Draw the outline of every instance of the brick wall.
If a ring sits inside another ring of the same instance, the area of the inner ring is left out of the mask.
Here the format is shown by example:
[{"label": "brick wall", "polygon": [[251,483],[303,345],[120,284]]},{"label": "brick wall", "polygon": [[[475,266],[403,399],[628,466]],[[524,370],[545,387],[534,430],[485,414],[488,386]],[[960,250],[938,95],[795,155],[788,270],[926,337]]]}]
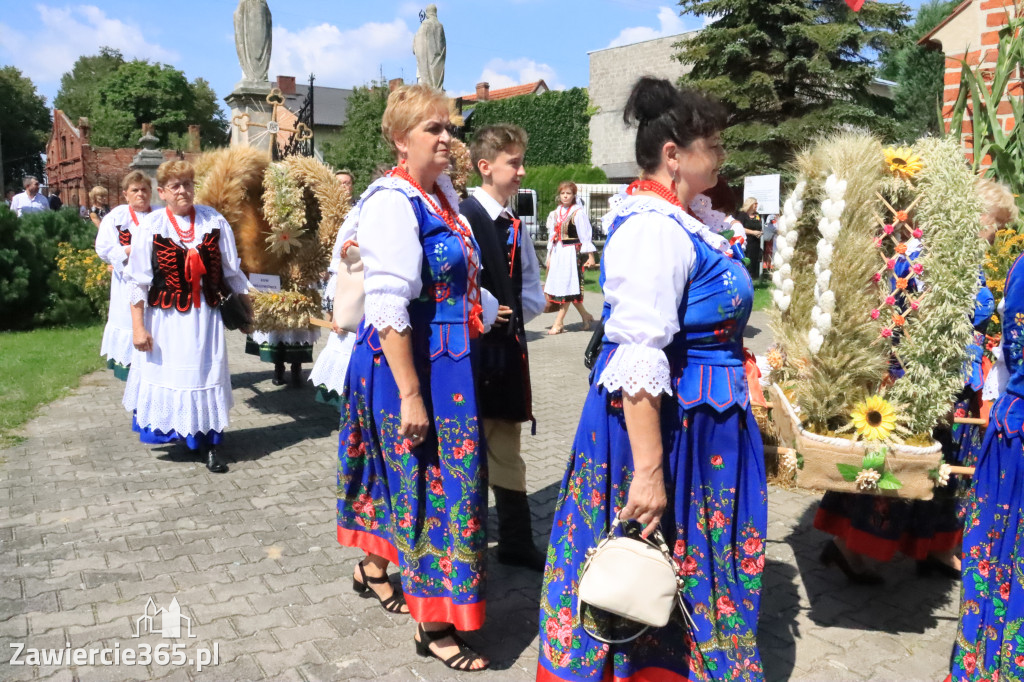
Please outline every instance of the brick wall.
[{"label": "brick wall", "polygon": [[590,53],[589,95],[592,104],[600,109],[590,120],[590,138],[592,146],[592,163],[608,172],[610,180],[634,175],[636,170],[634,149],[635,129],[626,128],[622,121],[623,109],[630,92],[637,79],[645,75],[668,79],[674,82],[691,69],[673,58],[679,49],[673,46],[688,34],[682,34],[619,47],[598,50]]},{"label": "brick wall", "polygon": [[[952,114],[959,92],[962,68],[962,60],[972,67],[981,69],[983,77],[994,70],[998,55],[999,33],[1016,11],[1014,0],[974,0],[971,7],[964,10],[965,21],[975,28],[975,32],[965,52],[961,40],[948,39],[949,45],[943,44],[946,55],[943,98],[943,116],[948,132],[952,118]],[[1015,122],[1009,102],[1002,102],[996,115],[1006,131],[1012,130]],[[972,127],[970,121],[964,121],[962,141],[966,150],[973,149]],[[1020,98],[1024,91],[1019,80],[1008,87],[1008,95]],[[941,40],[943,36],[940,30],[935,37]],[[989,161],[987,156],[982,165],[988,166]]]}]

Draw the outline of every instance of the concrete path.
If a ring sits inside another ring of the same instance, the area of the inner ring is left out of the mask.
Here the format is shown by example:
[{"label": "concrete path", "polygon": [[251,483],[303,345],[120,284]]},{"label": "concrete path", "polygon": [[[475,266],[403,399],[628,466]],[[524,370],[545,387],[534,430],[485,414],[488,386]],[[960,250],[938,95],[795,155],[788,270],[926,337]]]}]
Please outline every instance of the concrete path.
[{"label": "concrete path", "polygon": [[[351,591],[351,574],[359,552],[337,546],[333,519],[338,413],[314,402],[310,386],[300,390],[272,387],[270,366],[242,353],[244,337],[234,334],[231,343],[235,407],[225,452],[232,466],[228,475],[212,475],[177,448],[140,446],[120,405],[122,385],[107,370],[89,375],[72,395],[48,406],[23,430],[28,440],[0,455],[0,680],[56,679],[61,680],[533,680],[537,659],[537,605],[541,577],[490,563],[487,628],[467,638],[493,659],[495,669],[483,674],[456,674],[414,652],[409,618],[389,615]],[[773,487],[770,492],[769,541],[759,637],[768,680],[942,680],[955,633],[959,590],[948,581],[916,579],[912,563],[902,560],[880,568],[889,582],[882,590],[848,586],[838,571],[824,569],[816,559],[826,537],[810,528],[818,497]],[[544,316],[529,326],[539,433],[523,440],[537,533],[545,538],[588,380],[580,357],[589,338],[570,311],[568,333],[553,337],[543,335],[554,316]],[[173,661],[218,656],[197,674],[195,665],[126,665],[54,664],[52,656],[71,647],[143,654],[146,646]],[[169,609],[175,597],[183,615],[181,639],[166,639],[147,630],[146,608],[151,597],[155,608]],[[763,314],[754,314],[748,345],[762,353],[769,343]],[[33,662],[29,649],[55,649],[41,665],[12,665],[9,660],[23,644],[20,660]],[[601,297],[588,294],[588,309],[597,313]]]}]

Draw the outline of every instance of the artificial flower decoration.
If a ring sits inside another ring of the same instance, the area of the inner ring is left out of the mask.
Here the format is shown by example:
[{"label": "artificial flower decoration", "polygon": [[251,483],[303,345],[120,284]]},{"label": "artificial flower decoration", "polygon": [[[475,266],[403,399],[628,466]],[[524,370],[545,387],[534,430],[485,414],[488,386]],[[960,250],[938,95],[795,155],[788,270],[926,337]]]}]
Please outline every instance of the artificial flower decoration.
[{"label": "artificial flower decoration", "polygon": [[881,273],[875,273],[873,276],[873,281],[876,283],[880,282],[881,278]]},{"label": "artificial flower decoration", "polygon": [[896,278],[896,288],[902,291],[907,289],[909,282],[909,278]]},{"label": "artificial flower decoration", "polygon": [[909,220],[909,215],[907,211],[901,210],[896,212],[896,217],[897,221],[905,223]]},{"label": "artificial flower decoration", "polygon": [[887,338],[891,337],[893,332],[890,328],[883,328],[881,331],[881,336],[885,338]]},{"label": "artificial flower decoration", "polygon": [[905,243],[899,243],[895,248],[895,252],[902,255],[907,253],[907,247]]},{"label": "artificial flower decoration", "polygon": [[919,309],[919,303],[916,301],[911,301],[910,305],[911,309],[915,311]]},{"label": "artificial flower decoration", "polygon": [[782,368],[784,364],[784,357],[781,349],[776,346],[774,346],[768,350],[767,361],[771,368],[777,370]]},{"label": "artificial flower decoration", "polygon": [[878,319],[880,315],[880,311],[877,309],[873,309],[870,314],[870,315],[873,320],[877,320]]},{"label": "artificial flower decoration", "polygon": [[299,250],[303,245],[301,235],[304,230],[290,225],[277,226],[272,228],[270,235],[265,238],[268,245],[268,250],[275,253],[290,253],[294,250]]},{"label": "artificial flower decoration", "polygon": [[893,314],[892,317],[893,324],[896,326],[903,326],[905,323],[905,317],[899,314]]},{"label": "artificial flower decoration", "polygon": [[895,305],[896,301],[895,297],[891,295],[885,298],[885,304],[890,306]]},{"label": "artificial flower decoration", "polygon": [[898,148],[890,148],[885,150],[885,162],[890,172],[896,176],[905,179],[910,179],[923,169],[923,163],[921,157],[916,154],[909,147],[900,147]]},{"label": "artificial flower decoration", "polygon": [[895,259],[889,259],[887,262],[887,268],[891,270],[895,269],[896,262]]},{"label": "artificial flower decoration", "polygon": [[916,238],[920,239],[923,235],[923,231],[919,228],[915,228],[912,233],[913,237]]},{"label": "artificial flower decoration", "polygon": [[855,483],[860,490],[872,490],[878,488],[878,483],[881,478],[881,474],[877,471],[873,469],[863,469],[856,475]]},{"label": "artificial flower decoration", "polygon": [[920,275],[923,271],[923,265],[919,263],[915,263],[912,267],[912,268],[915,273],[916,274]]},{"label": "artificial flower decoration", "polygon": [[868,440],[884,440],[892,434],[896,427],[896,412],[890,403],[880,396],[874,395],[869,397],[864,401],[857,404],[851,415],[852,422],[857,433],[862,437]]},{"label": "artificial flower decoration", "polygon": [[883,230],[886,235],[892,234],[894,230],[894,226],[891,224],[886,224],[883,226]]}]

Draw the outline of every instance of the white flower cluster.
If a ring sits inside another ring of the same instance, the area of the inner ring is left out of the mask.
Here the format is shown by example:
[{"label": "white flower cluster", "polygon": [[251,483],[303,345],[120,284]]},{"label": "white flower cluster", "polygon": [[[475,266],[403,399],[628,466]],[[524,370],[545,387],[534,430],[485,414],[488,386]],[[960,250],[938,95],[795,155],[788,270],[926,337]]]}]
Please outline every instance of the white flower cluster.
[{"label": "white flower cluster", "polygon": [[806,181],[799,181],[784,205],[782,215],[778,218],[773,265],[773,300],[782,313],[789,308],[795,284],[792,278],[792,268],[790,264],[799,236],[797,225],[803,209],[803,194],[806,188]]},{"label": "white flower cluster", "polygon": [[873,469],[862,469],[857,475],[855,482],[859,490],[871,490],[877,488],[877,484],[881,477],[881,474],[877,471]]},{"label": "white flower cluster", "polygon": [[947,463],[944,462],[940,464],[938,471],[938,485],[943,487],[948,485],[951,474],[951,466]]},{"label": "white flower cluster", "polygon": [[808,333],[808,347],[811,354],[816,354],[822,347],[825,336],[832,327],[832,314],[835,308],[835,294],[830,290],[831,266],[835,245],[841,229],[840,218],[846,206],[844,198],[848,182],[839,179],[835,174],[831,174],[826,180],[824,188],[826,196],[821,205],[822,216],[818,226],[821,237],[817,244],[817,253],[818,259],[814,267],[816,281],[814,290],[815,304],[811,312],[812,326]]}]

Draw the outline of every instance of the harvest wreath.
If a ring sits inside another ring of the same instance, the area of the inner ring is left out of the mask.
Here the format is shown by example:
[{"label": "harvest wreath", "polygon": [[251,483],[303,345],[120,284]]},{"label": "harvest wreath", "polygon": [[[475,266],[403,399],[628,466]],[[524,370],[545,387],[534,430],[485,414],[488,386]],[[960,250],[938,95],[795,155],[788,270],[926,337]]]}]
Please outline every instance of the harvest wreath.
[{"label": "harvest wreath", "polygon": [[935,485],[944,485],[951,473],[931,432],[944,422],[964,384],[963,369],[972,335],[971,322],[984,248],[979,236],[980,208],[972,175],[954,142],[924,138],[908,148],[884,150],[876,137],[846,131],[818,142],[795,161],[799,180],[780,217],[774,264],[771,321],[776,344],[769,354],[773,418],[779,434],[780,469],[793,476],[800,487],[929,500]]}]

